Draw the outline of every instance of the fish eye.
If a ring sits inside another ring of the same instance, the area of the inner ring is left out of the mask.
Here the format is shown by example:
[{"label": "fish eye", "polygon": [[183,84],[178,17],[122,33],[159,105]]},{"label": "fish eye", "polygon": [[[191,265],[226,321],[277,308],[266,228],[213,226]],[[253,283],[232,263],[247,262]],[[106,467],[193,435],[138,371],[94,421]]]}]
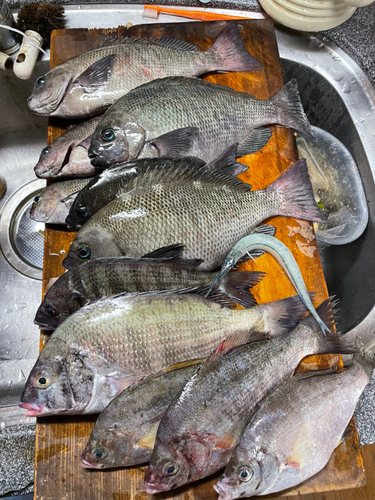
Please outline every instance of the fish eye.
[{"label": "fish eye", "polygon": [[42,373],[38,375],[35,380],[36,386],[40,388],[45,388],[49,386],[50,382],[49,378],[48,378],[47,374],[43,373]]},{"label": "fish eye", "polygon": [[176,463],[171,462],[167,462],[163,467],[163,474],[166,476],[172,476],[176,474],[179,470],[179,465]]},{"label": "fish eye", "polygon": [[52,147],[48,146],[43,149],[42,150],[42,154],[45,155],[46,155],[50,152],[51,148]]},{"label": "fish eye", "polygon": [[254,474],[253,470],[249,467],[247,466],[243,466],[239,471],[238,475],[239,479],[243,482],[247,482],[252,478]]},{"label": "fish eye", "polygon": [[94,458],[99,459],[104,459],[107,457],[108,453],[104,448],[96,448],[92,450],[92,454]]},{"label": "fish eye", "polygon": [[39,77],[36,81],[36,85],[38,86],[42,86],[45,82],[46,78],[45,76],[41,76],[43,77]]},{"label": "fish eye", "polygon": [[45,308],[45,312],[48,316],[52,317],[57,316],[58,313],[56,309],[52,306],[48,306],[46,307]]},{"label": "fish eye", "polygon": [[111,128],[106,128],[108,129],[103,129],[101,132],[101,138],[105,141],[109,142],[114,140],[116,136],[114,130]]},{"label": "fish eye", "polygon": [[41,199],[41,195],[36,195],[34,199],[35,204],[36,203],[40,203]]},{"label": "fish eye", "polygon": [[77,215],[81,218],[88,218],[88,211],[86,207],[82,206],[77,211]]},{"label": "fish eye", "polygon": [[86,245],[83,245],[79,247],[77,252],[79,257],[82,259],[87,259],[90,257],[91,253],[91,252],[90,248]]}]

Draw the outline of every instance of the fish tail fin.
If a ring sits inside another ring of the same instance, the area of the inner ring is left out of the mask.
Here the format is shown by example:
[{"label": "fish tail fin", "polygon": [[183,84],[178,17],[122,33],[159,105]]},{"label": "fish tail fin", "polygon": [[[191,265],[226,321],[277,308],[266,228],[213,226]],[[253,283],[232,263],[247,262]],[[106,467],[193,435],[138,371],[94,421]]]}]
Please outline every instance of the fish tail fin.
[{"label": "fish tail fin", "polygon": [[293,296],[288,298],[264,304],[259,306],[264,312],[266,318],[269,337],[276,337],[287,333],[294,329],[306,314],[307,312],[306,307],[298,296]]},{"label": "fish tail fin", "polygon": [[289,216],[307,220],[325,223],[326,219],[316,203],[308,172],[306,161],[304,158],[295,163],[273,183],[267,189],[268,192],[273,191],[278,194],[280,211],[279,215]]},{"label": "fish tail fin", "polygon": [[310,124],[303,108],[299,94],[297,81],[293,79],[286,84],[271,100],[279,110],[279,118],[278,122],[280,125],[294,129],[313,137],[314,135]]},{"label": "fish tail fin", "polygon": [[239,34],[236,23],[230,23],[223,31],[212,46],[207,52],[213,54],[217,65],[215,69],[225,72],[237,72],[256,71],[262,69],[263,67],[258,60],[251,55],[246,49]]},{"label": "fish tail fin", "polygon": [[220,283],[219,289],[223,290],[224,293],[231,298],[238,304],[246,308],[250,308],[258,304],[253,295],[249,289],[258,284],[264,277],[266,273],[260,272],[242,271],[240,272],[232,272],[227,274]]},{"label": "fish tail fin", "polygon": [[[335,336],[327,337],[323,337],[319,334],[316,354],[358,354],[360,351],[356,337],[349,334],[339,336],[336,334],[332,334]],[[331,302],[329,298],[320,304],[316,309],[316,311],[319,316],[331,333],[334,331],[334,310],[331,308],[338,302]]]}]

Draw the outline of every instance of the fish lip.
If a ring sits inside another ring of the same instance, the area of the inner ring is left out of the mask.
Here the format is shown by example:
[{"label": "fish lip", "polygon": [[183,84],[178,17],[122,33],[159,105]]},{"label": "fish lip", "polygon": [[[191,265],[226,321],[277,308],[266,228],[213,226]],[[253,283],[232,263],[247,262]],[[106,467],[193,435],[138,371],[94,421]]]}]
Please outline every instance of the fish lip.
[{"label": "fish lip", "polygon": [[146,483],[145,481],[146,493],[149,494],[155,494],[163,492],[168,490],[168,486],[166,485],[160,484]]},{"label": "fish lip", "polygon": [[28,410],[25,414],[25,416],[31,416],[33,417],[41,414],[44,410],[44,405],[40,405],[36,403],[25,403],[21,401],[19,403],[19,407],[23,409],[27,409]]},{"label": "fish lip", "polygon": [[81,465],[83,468],[90,469],[96,469],[103,468],[97,463],[92,463],[88,461],[82,457],[81,458]]},{"label": "fish lip", "polygon": [[214,490],[218,493],[219,497],[218,500],[232,500],[233,496],[231,491],[229,491],[219,482],[217,482],[217,483],[213,485]]}]

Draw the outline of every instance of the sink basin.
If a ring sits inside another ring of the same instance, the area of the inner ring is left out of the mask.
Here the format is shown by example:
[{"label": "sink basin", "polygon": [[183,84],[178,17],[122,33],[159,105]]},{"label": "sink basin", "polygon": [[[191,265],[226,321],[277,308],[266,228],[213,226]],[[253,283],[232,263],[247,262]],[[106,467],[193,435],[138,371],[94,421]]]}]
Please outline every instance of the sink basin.
[{"label": "sink basin", "polygon": [[[0,114],[3,118],[0,123],[0,173],[7,181],[6,195],[0,201],[0,271],[2,290],[0,322],[0,407],[1,427],[24,423],[30,424],[34,419],[26,418],[16,406],[26,378],[37,357],[39,349],[39,330],[33,323],[35,312],[40,302],[43,253],[43,225],[28,220],[28,212],[33,198],[45,183],[35,178],[33,168],[47,139],[47,119],[33,114],[28,110],[26,102],[36,78],[49,70],[48,56],[37,63],[32,81],[20,81],[12,74],[0,71]],[[339,48],[322,37],[317,37],[284,30],[276,30],[285,81],[297,78],[304,107],[311,123],[331,133],[347,147],[358,165],[369,206],[369,225],[360,239],[348,245],[331,247],[322,251],[321,256],[329,292],[339,297],[341,306],[339,328],[343,333],[358,324],[357,329],[370,332],[375,316],[373,286],[375,267],[374,249],[375,245],[375,191],[374,187],[375,171],[375,92],[361,69]],[[142,19],[142,5],[83,5],[65,7],[67,27],[109,28],[128,23],[155,22]],[[158,22],[186,22],[181,18],[161,15]]]}]

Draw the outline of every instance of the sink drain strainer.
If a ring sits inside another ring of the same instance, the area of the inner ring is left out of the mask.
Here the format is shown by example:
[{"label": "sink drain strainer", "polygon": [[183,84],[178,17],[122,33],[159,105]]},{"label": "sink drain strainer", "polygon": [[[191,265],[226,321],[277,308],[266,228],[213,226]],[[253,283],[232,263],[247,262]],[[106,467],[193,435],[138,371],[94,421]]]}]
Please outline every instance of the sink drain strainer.
[{"label": "sink drain strainer", "polygon": [[41,180],[35,180],[22,187],[11,196],[5,205],[0,220],[0,243],[1,249],[8,263],[18,271],[27,276],[36,279],[42,279],[44,239],[43,233],[45,224],[31,220],[29,216],[30,209],[34,198],[45,186],[45,181]]}]

